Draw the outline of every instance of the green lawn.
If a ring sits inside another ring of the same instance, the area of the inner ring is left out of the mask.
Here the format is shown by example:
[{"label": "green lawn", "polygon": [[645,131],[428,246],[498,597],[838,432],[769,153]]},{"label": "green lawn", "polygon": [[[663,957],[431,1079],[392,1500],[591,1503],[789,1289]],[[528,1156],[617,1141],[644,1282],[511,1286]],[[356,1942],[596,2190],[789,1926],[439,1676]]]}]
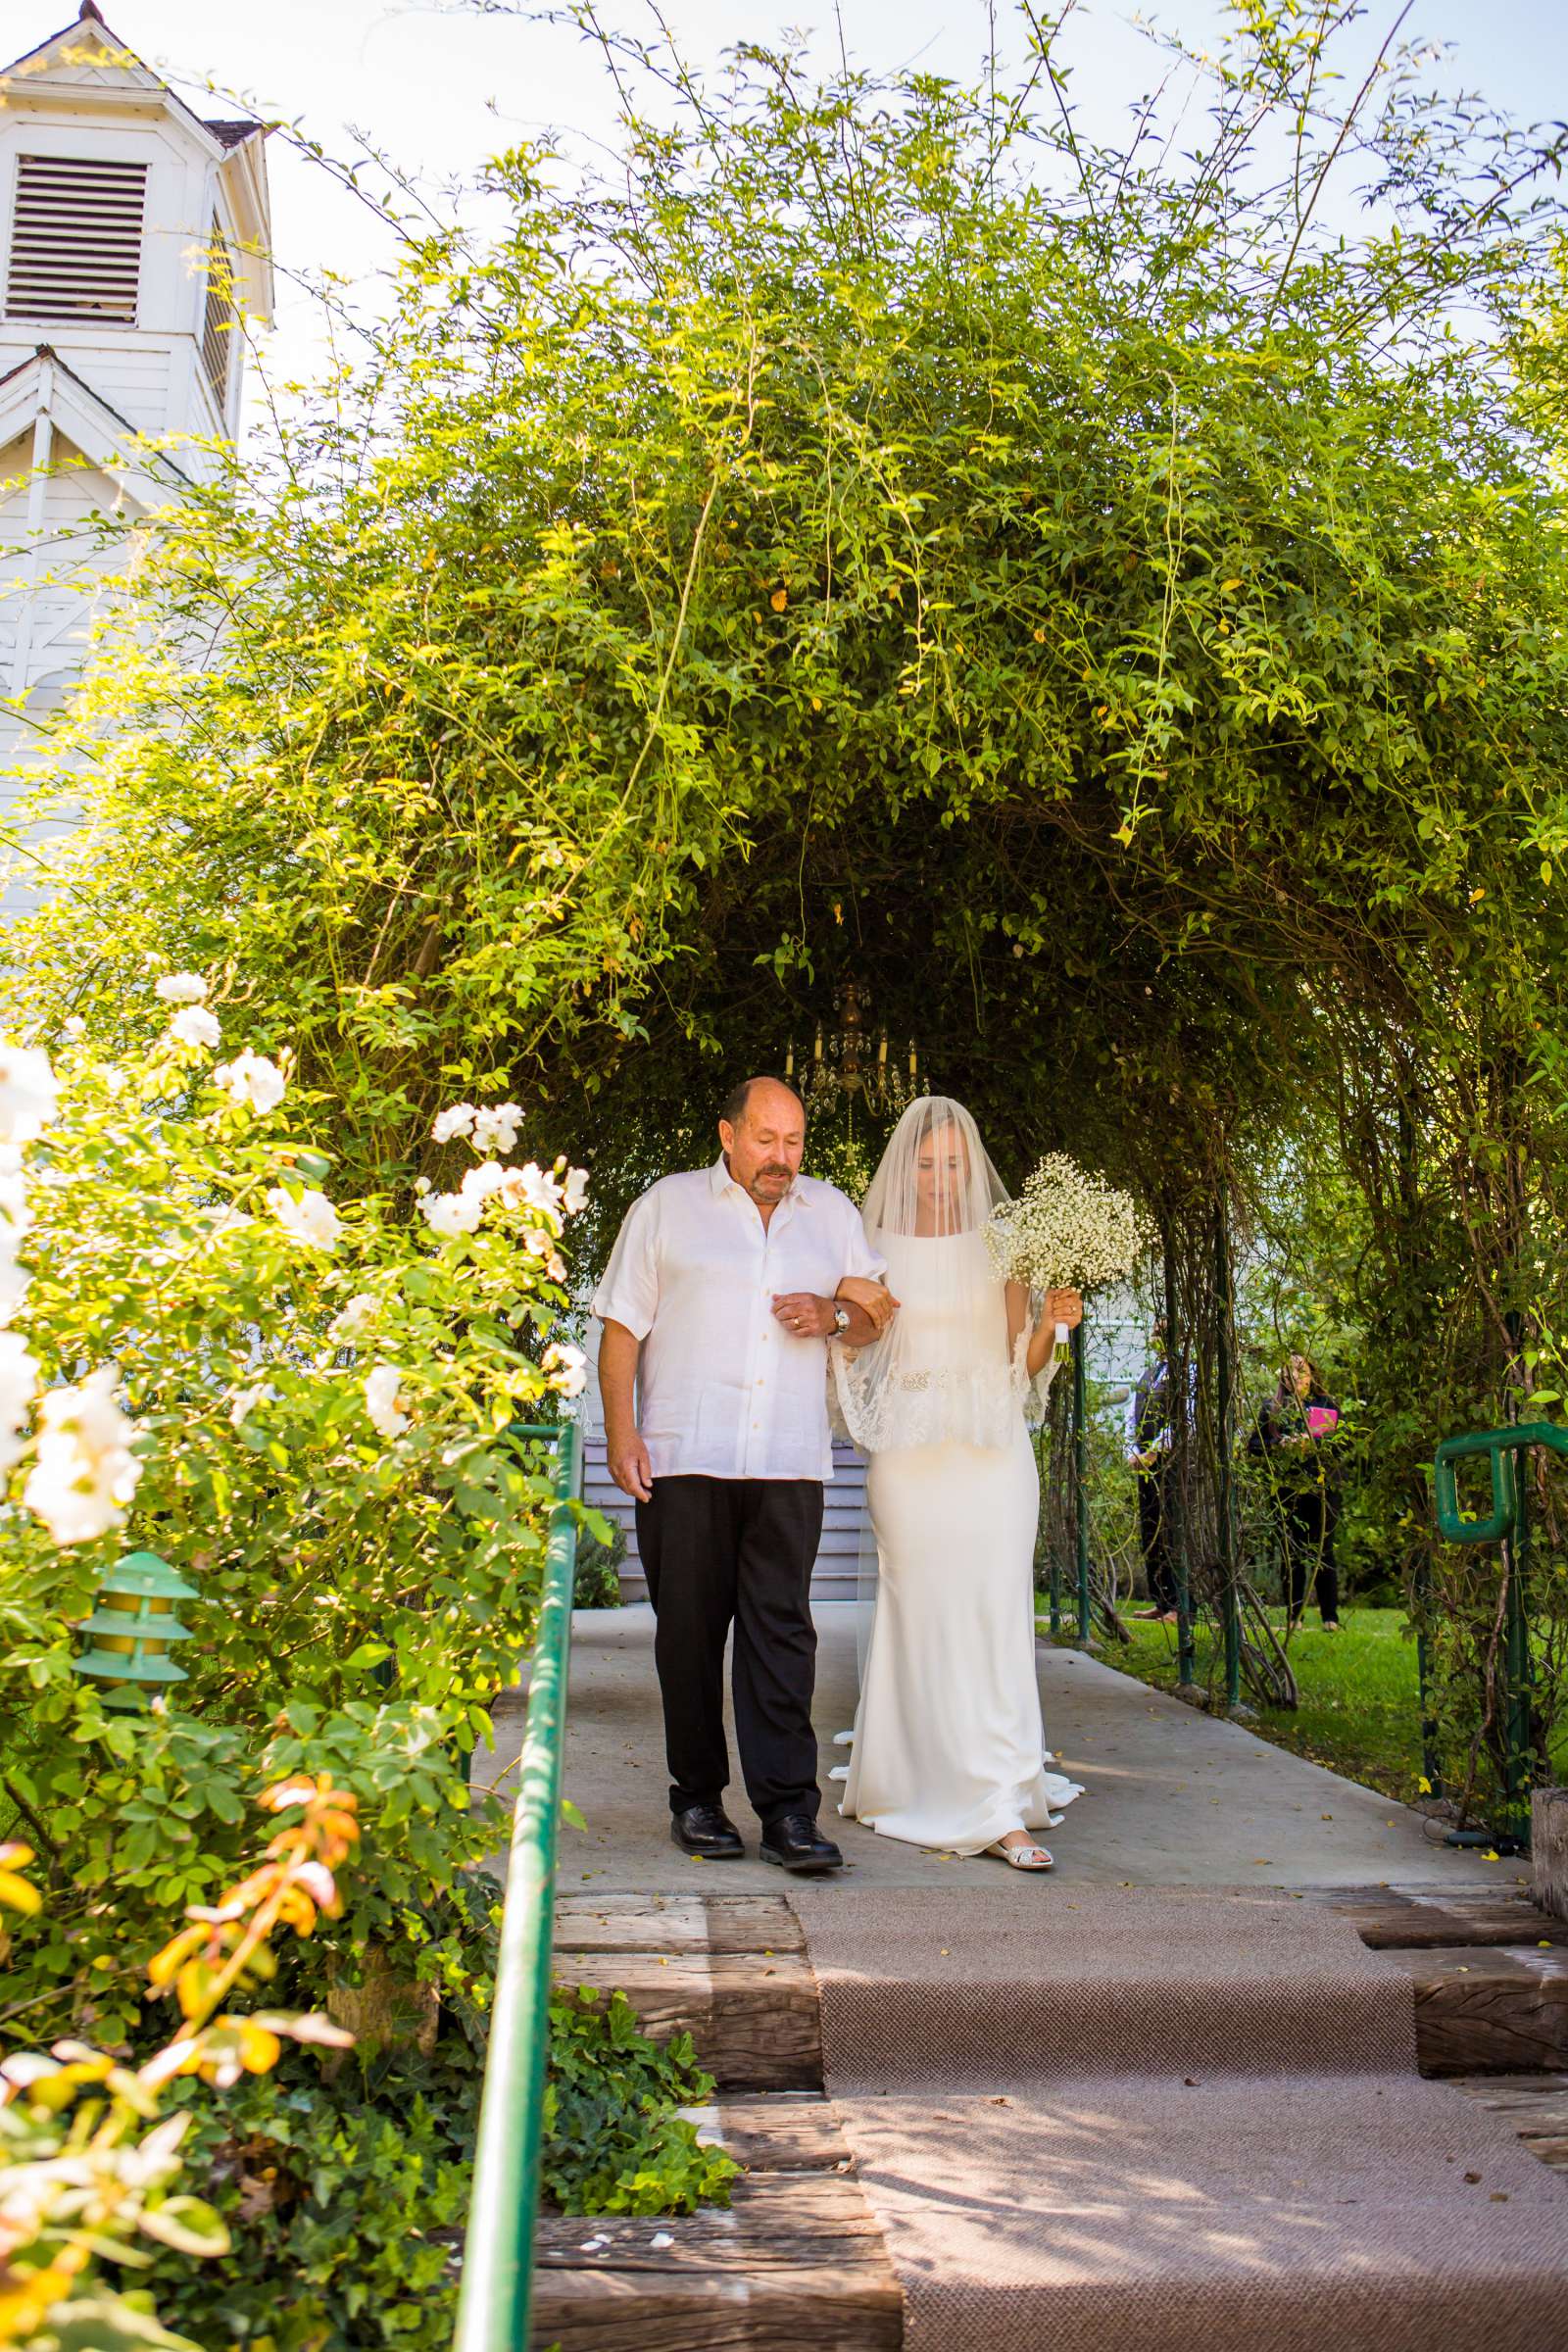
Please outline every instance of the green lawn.
[{"label": "green lawn", "polygon": [[[1292,1640],[1289,1653],[1302,1698],[1298,1709],[1262,1709],[1251,1726],[1261,1737],[1405,1802],[1420,1794],[1421,1766],[1415,1644],[1403,1636],[1404,1614],[1401,1609],[1348,1607],[1344,1611],[1342,1632],[1324,1636],[1313,1617]],[[1171,1690],[1177,1681],[1175,1628],[1136,1623],[1129,1645],[1106,1641],[1099,1652],[1108,1664],[1161,1689]],[[1210,1636],[1199,1629],[1197,1680],[1207,1687],[1213,1662]]]}]

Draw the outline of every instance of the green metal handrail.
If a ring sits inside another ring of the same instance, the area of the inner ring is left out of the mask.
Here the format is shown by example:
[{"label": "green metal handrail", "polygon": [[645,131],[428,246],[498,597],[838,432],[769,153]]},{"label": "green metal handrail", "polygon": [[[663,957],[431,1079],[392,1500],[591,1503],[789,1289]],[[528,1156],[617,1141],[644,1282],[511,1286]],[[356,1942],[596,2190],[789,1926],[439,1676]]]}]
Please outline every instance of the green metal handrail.
[{"label": "green metal handrail", "polygon": [[[1532,1748],[1527,1572],[1529,1540],[1528,1481],[1519,1474],[1516,1457],[1537,1445],[1568,1456],[1568,1429],[1535,1421],[1452,1438],[1439,1444],[1434,1461],[1434,1493],[1439,1531],[1446,1540],[1460,1544],[1499,1543],[1507,1545],[1504,1628],[1504,1695],[1505,1705],[1504,1814],[1507,1841],[1521,1848],[1528,1846]],[[1488,1458],[1491,1476],[1491,1510],[1486,1517],[1464,1517],[1460,1507],[1456,1464],[1474,1455]],[[1427,1697],[1427,1656],[1425,1633],[1417,1646],[1428,1779],[1437,1787]]]},{"label": "green metal handrail", "polygon": [[519,1768],[455,2342],[456,2352],[525,2352],[529,2329],[548,2049],[556,1848],[560,1809],[576,1540],[573,1500],[579,1478],[581,1434],[576,1423],[514,1426],[514,1439],[557,1444],[555,1490]]}]

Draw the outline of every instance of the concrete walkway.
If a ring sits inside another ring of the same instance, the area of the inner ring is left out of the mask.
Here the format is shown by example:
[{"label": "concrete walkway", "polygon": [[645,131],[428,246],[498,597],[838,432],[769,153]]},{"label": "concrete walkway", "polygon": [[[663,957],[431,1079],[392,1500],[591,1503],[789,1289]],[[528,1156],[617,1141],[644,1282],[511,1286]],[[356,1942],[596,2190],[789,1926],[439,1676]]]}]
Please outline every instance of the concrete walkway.
[{"label": "concrete walkway", "polygon": [[[865,1886],[950,1886],[960,1871],[980,1886],[1011,1886],[1020,1902],[1049,1899],[1049,1890],[1074,1885],[1171,1887],[1483,1886],[1498,1891],[1522,1884],[1522,1866],[1432,1843],[1422,1816],[1262,1740],[1241,1726],[1210,1717],[1073,1650],[1037,1649],[1048,1742],[1085,1791],[1050,1838],[1057,1871],[1043,1885],[993,1860],[946,1858],[836,1820],[839,1787],[824,1776],[847,1752],[830,1741],[853,1721],[856,1686],[855,1607],[831,1603],[820,1606],[816,1721],[822,1755],[824,1824],[846,1851],[845,1879]],[[564,1830],[559,1879],[564,1890],[781,1892],[785,1874],[755,1859],[756,1827],[735,1767],[728,1805],[752,1851],[743,1863],[708,1864],[682,1855],[669,1841],[662,1732],[652,1652],[653,1617],[646,1605],[577,1614],[574,1627],[564,1788],[587,1821],[586,1833]],[[474,1757],[474,1785],[509,1784],[522,1735],[523,1694],[509,1691],[495,1709],[495,1745]]]}]

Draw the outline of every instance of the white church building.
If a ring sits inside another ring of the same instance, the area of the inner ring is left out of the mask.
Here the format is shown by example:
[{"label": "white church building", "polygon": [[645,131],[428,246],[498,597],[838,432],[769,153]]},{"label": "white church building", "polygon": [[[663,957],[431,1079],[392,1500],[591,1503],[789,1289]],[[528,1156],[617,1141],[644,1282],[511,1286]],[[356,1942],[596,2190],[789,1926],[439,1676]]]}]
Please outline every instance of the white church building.
[{"label": "white church building", "polygon": [[[272,295],[265,125],[250,120],[205,120],[134,55],[87,0],[76,19],[0,71],[0,760],[24,762],[36,723],[65,699],[85,659],[99,553],[92,515],[150,519],[220,462],[215,444],[237,436],[246,345],[235,321],[269,322]],[[15,850],[10,806],[22,786],[14,775],[0,782],[1,915],[28,903],[30,858]]]}]

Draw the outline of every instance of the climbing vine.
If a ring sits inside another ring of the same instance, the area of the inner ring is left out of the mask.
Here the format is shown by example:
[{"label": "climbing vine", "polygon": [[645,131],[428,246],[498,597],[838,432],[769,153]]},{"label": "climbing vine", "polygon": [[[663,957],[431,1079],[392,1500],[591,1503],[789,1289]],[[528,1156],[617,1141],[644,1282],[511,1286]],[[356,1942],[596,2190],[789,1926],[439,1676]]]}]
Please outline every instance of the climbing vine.
[{"label": "climbing vine", "polygon": [[[104,1020],[145,948],[233,977],[256,1037],[291,1045],[355,1176],[399,1191],[423,1172],[431,1110],[457,1094],[526,1101],[541,1149],[589,1140],[604,1217],[708,1121],[723,1078],[776,1061],[852,968],[896,1036],[920,1038],[934,1081],[969,1100],[1012,1174],[1059,1145],[1139,1188],[1182,1255],[1300,1152],[1333,1153],[1357,1223],[1343,1307],[1361,1332],[1388,1537],[1444,1650],[1446,1737],[1464,1802],[1482,1802],[1495,1737],[1489,1645],[1496,1564],[1439,1558],[1421,1471],[1436,1433],[1515,1409],[1560,1331],[1567,736],[1561,483],[1565,401],[1554,147],[1425,93],[1423,59],[1391,46],[1370,77],[1339,70],[1348,28],[1328,11],[1247,5],[1210,61],[1171,51],[1172,95],[1207,126],[1172,145],[1155,100],[1115,148],[1061,112],[1060,22],[1026,8],[1022,64],[964,87],[914,73],[884,81],[742,42],[716,74],[616,31],[586,4],[561,14],[598,43],[622,91],[625,153],[601,172],[518,148],[486,172],[503,229],[408,227],[392,312],[369,361],[278,429],[264,466],[201,491],[149,546],[58,756],[85,777],[91,820],[26,948],[36,1017]],[[1184,1344],[1212,1359],[1212,1298],[1197,1284]],[[1217,1430],[1191,1509],[1212,1521]]]}]

